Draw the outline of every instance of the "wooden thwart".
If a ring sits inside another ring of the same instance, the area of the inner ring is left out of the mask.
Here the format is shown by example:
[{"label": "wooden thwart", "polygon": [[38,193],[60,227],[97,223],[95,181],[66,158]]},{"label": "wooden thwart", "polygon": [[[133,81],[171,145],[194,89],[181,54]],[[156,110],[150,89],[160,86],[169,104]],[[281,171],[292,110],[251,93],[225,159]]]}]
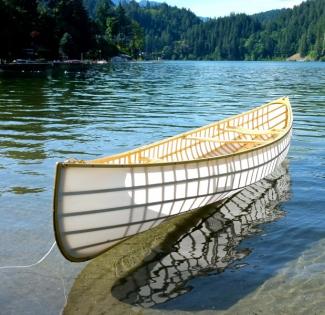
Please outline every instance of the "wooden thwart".
[{"label": "wooden thwart", "polygon": [[221,130],[225,131],[234,132],[245,134],[254,135],[258,135],[279,134],[283,132],[283,130],[269,129],[271,130],[254,130],[243,128],[226,128]]}]

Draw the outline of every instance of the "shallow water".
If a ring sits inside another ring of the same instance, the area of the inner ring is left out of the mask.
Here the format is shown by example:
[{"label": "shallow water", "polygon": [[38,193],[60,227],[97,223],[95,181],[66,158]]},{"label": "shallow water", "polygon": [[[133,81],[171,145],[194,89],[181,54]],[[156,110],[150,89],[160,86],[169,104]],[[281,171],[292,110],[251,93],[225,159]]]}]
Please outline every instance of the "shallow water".
[{"label": "shallow water", "polygon": [[[219,290],[218,294],[213,293],[218,300],[213,303],[212,307],[217,304],[226,308],[232,304],[231,300],[250,291],[250,286],[237,288],[232,279],[225,279],[226,272],[248,267],[247,263],[242,260],[253,252],[250,247],[244,248],[238,246],[244,239],[257,233],[261,230],[260,225],[282,218],[284,214],[279,205],[290,198],[290,177],[288,173],[287,163],[282,164],[268,177],[244,189],[232,197],[218,204],[202,208],[201,213],[211,212],[208,216],[197,223],[193,223],[182,227],[183,233],[179,234],[176,241],[169,240],[169,246],[146,261],[142,265],[116,281],[112,289],[112,295],[122,302],[147,308],[152,307],[156,308],[165,307],[173,303],[183,295],[188,295],[182,298],[187,299],[191,291],[197,289],[191,285],[196,278],[211,275],[217,276],[218,284],[213,283],[211,287],[214,291]],[[206,309],[207,305],[202,306],[201,302],[196,300],[196,295],[190,297],[192,305],[190,309],[194,310],[199,308]],[[253,266],[254,270],[259,266]]]},{"label": "shallow water", "polygon": [[[281,203],[282,218],[261,226],[262,231],[241,240],[236,250],[248,250],[248,254],[242,258],[238,268],[227,268],[221,273],[205,272],[183,282],[189,290],[154,306],[155,312],[210,311],[246,313],[310,313],[319,314],[325,309],[324,270],[325,211],[324,178],[325,142],[325,63],[233,62],[163,62],[158,63],[130,63],[95,67],[84,73],[58,75],[13,77],[0,76],[0,233],[0,265],[30,264],[40,258],[53,243],[51,208],[52,188],[55,161],[71,158],[86,159],[122,151],[190,129],[247,109],[283,95],[290,96],[294,112],[294,134],[288,158],[291,183],[290,199]],[[56,250],[39,266],[23,270],[0,270],[0,306],[5,314],[39,314],[46,307],[48,314],[59,314],[65,303],[65,298],[75,277],[85,265],[66,262]]]}]

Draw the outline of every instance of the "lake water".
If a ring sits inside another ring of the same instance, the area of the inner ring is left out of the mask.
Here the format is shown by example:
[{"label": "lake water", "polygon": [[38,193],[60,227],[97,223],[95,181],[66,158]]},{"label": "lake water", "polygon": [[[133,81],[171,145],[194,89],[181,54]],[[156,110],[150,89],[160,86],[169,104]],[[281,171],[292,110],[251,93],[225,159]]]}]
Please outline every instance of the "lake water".
[{"label": "lake water", "polygon": [[[113,295],[125,304],[142,308],[148,313],[211,312],[247,314],[324,314],[325,306],[325,134],[325,63],[247,62],[146,62],[108,65],[90,68],[87,72],[73,74],[20,76],[16,77],[0,76],[0,251],[0,266],[30,264],[42,257],[54,242],[51,207],[55,162],[69,158],[88,159],[119,152],[176,134],[243,111],[284,95],[290,96],[294,114],[294,133],[288,159],[287,187],[289,194],[276,205],[279,215],[271,222],[265,223],[241,238],[230,248],[246,254],[228,263],[223,270],[205,269],[176,283],[184,290],[157,303],[143,305],[137,300],[126,300],[117,294]],[[44,314],[60,314],[74,280],[86,265],[67,263],[56,248],[41,265],[26,269],[0,270],[0,314]]]}]

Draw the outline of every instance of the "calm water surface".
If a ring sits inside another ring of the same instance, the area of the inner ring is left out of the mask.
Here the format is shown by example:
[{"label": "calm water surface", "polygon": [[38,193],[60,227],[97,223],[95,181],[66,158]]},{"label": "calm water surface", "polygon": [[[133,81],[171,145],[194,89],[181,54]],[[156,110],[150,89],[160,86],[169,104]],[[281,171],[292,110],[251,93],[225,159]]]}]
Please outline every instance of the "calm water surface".
[{"label": "calm water surface", "polygon": [[[215,311],[246,314],[253,311],[267,314],[276,312],[291,313],[296,305],[298,312],[321,314],[325,309],[325,141],[325,63],[209,62],[163,62],[159,63],[130,63],[95,67],[84,73],[50,76],[0,77],[0,247],[0,266],[28,264],[40,258],[53,243],[51,208],[52,188],[55,162],[69,158],[89,159],[130,149],[243,111],[284,95],[290,96],[294,113],[294,134],[289,154],[290,196],[278,206],[283,215],[277,220],[262,226],[260,232],[251,234],[238,243],[238,250],[247,250],[238,268],[227,267],[222,273],[208,272],[183,280],[184,294],[178,294],[153,306],[155,312],[184,311]],[[45,307],[48,314],[57,314],[61,312],[74,279],[85,265],[66,262],[56,250],[39,266],[23,270],[0,270],[0,307],[3,314],[43,314]]]}]

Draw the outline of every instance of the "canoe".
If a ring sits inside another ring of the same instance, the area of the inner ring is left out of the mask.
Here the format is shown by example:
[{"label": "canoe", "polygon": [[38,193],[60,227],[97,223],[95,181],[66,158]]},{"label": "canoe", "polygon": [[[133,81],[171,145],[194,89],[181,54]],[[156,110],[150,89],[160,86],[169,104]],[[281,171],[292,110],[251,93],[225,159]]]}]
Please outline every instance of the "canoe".
[{"label": "canoe", "polygon": [[93,258],[127,237],[144,231],[158,225],[168,217],[213,203],[226,198],[270,174],[285,158],[289,149],[292,130],[292,111],[288,97],[283,97],[235,116],[138,148],[122,153],[89,161],[73,160],[57,163],[54,192],[53,213],[54,228],[57,244],[63,255],[70,261],[84,261]]},{"label": "canoe", "polygon": [[149,308],[166,302],[188,292],[186,286],[189,280],[208,273],[222,273],[230,264],[234,264],[250,254],[250,250],[237,250],[241,241],[258,230],[257,225],[264,223],[271,222],[283,216],[283,212],[279,210],[279,204],[289,199],[290,180],[286,163],[282,163],[272,174],[256,183],[245,188],[232,197],[217,205],[212,205],[202,209],[211,215],[192,224],[188,223],[182,227],[176,241],[173,234],[173,239],[165,241],[165,250],[150,254],[150,259],[144,261],[142,265],[134,269],[117,281],[111,289],[112,295],[120,301],[127,304]]}]

